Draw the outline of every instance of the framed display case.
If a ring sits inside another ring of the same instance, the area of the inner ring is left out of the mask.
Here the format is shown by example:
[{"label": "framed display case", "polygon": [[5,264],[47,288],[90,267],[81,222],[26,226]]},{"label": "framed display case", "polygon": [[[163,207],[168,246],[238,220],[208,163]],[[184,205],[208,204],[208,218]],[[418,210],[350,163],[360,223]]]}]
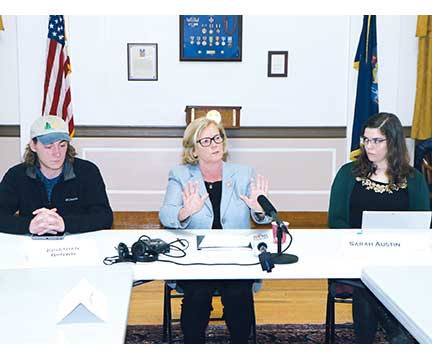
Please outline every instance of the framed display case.
[{"label": "framed display case", "polygon": [[180,15],[180,61],[242,61],[242,15]]}]

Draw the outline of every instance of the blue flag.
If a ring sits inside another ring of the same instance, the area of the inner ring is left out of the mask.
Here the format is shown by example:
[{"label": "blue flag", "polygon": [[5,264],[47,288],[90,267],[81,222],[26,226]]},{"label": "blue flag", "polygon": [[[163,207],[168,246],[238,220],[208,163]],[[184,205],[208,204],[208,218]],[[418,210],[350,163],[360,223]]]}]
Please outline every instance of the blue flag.
[{"label": "blue flag", "polygon": [[378,73],[377,50],[376,19],[376,15],[365,15],[363,21],[363,25],[361,34],[355,58],[354,68],[358,69],[358,76],[356,98],[352,134],[350,158],[353,161],[360,152],[360,138],[363,125],[368,118],[379,112],[378,99]]}]

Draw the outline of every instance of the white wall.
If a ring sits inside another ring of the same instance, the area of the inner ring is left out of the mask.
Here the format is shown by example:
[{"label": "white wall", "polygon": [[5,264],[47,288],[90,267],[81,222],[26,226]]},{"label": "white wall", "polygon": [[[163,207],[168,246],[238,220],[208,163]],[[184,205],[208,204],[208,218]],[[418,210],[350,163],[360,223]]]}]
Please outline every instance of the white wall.
[{"label": "white wall", "polygon": [[2,18],[6,31],[0,31],[0,124],[19,124],[18,70],[17,57],[17,31],[16,16],[3,16]]},{"label": "white wall", "polygon": [[[71,18],[70,46],[73,51],[74,89],[78,88],[80,93],[73,96],[78,104],[95,98],[103,112],[103,117],[95,113],[98,108],[92,110],[82,107],[76,108],[76,118],[93,124],[172,125],[184,125],[184,105],[239,105],[243,107],[241,117],[243,125],[297,125],[305,122],[310,125],[321,125],[324,119],[341,124],[345,123],[343,107],[325,85],[330,83],[332,89],[345,89],[347,81],[346,61],[347,55],[347,37],[345,33],[349,25],[349,17],[271,17],[245,16],[243,28],[243,62],[179,62],[178,16],[163,16],[141,17],[107,17],[94,19],[79,17]],[[159,82],[127,82],[126,42],[157,42],[159,47]],[[289,50],[289,78],[267,78],[267,50]],[[310,106],[313,100],[315,113],[306,117],[304,110]],[[91,32],[93,38],[103,40],[99,43],[87,40]],[[320,57],[324,53],[331,54],[331,57]],[[90,79],[94,79],[94,84],[88,86]],[[315,31],[326,27],[326,32]],[[334,42],[325,41],[333,37]]]},{"label": "white wall", "polygon": [[[244,16],[243,62],[216,63],[178,62],[178,16],[154,16],[129,17],[69,16],[70,53],[72,64],[72,95],[76,125],[184,125],[184,105],[242,105],[241,123],[246,126],[350,126],[355,98],[357,75],[352,66],[362,23],[362,16]],[[346,139],[234,139],[230,139],[231,161],[248,164],[271,179],[270,194],[275,206],[282,211],[327,211],[330,186],[337,169],[346,161]],[[165,191],[168,170],[179,161],[181,139],[149,138],[75,138],[74,143],[80,156],[95,162],[103,173],[113,210],[158,211]],[[0,33],[0,124],[21,125],[21,151],[28,140],[29,126],[40,112],[45,61],[47,24],[47,16],[4,16],[6,31]],[[411,124],[415,91],[417,52],[415,33],[416,16],[378,16],[379,93],[381,110],[396,112],[407,127]],[[156,42],[159,46],[159,82],[127,82],[127,42]],[[267,50],[289,50],[288,78],[267,78]],[[0,138],[0,176],[10,166],[18,161],[18,139]]]},{"label": "white wall", "polygon": [[[178,16],[151,15],[146,16],[68,16],[68,22],[72,71],[72,97],[76,125],[184,125],[184,105],[242,105],[241,123],[245,126],[340,126],[351,125],[357,75],[352,66],[361,28],[362,16],[266,16],[248,15],[243,17],[243,62],[179,62],[179,31]],[[6,31],[0,34],[0,124],[22,124],[22,134],[28,134],[28,125],[40,113],[48,16],[4,16]],[[415,34],[416,16],[377,16],[380,110],[398,113],[404,125],[411,125],[415,92],[417,45]],[[127,81],[127,65],[126,46],[128,42],[157,42],[159,49],[159,81]],[[288,78],[267,78],[267,50],[289,50]]]}]

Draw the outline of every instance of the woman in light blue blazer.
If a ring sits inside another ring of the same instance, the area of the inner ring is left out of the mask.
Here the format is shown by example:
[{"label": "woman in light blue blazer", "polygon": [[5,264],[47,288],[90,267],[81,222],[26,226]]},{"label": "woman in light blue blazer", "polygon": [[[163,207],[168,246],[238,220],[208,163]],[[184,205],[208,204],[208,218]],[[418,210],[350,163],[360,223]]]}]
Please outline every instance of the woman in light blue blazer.
[{"label": "woman in light blue blazer", "polygon": [[[228,155],[226,133],[221,123],[205,118],[200,118],[191,122],[185,130],[183,141],[182,165],[170,170],[166,194],[159,215],[161,223],[167,228],[186,229],[249,229],[251,216],[256,223],[268,223],[272,220],[265,215],[257,200],[258,195],[268,195],[268,180],[260,175],[256,176],[252,168],[243,165],[229,164],[225,162]],[[224,311],[224,317],[230,332],[231,343],[247,343],[253,320],[252,280],[191,280],[177,282],[184,292],[181,315],[181,323],[185,343],[204,343],[206,330],[212,308],[212,295],[216,289],[221,295]]]}]

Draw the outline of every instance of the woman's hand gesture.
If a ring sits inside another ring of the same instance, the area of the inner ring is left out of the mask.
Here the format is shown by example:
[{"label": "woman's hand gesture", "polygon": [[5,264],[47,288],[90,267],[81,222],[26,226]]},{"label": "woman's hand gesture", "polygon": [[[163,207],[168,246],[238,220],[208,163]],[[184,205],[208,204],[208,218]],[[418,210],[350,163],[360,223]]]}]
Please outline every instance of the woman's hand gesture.
[{"label": "woman's hand gesture", "polygon": [[189,181],[187,185],[184,188],[181,194],[183,202],[183,208],[179,212],[178,217],[179,221],[183,221],[187,218],[201,210],[205,202],[209,196],[208,192],[201,197],[199,194],[199,184],[196,180],[195,182]]},{"label": "woman's hand gesture", "polygon": [[268,196],[268,179],[263,176],[258,174],[256,182],[252,177],[250,183],[250,198],[245,195],[240,195],[240,197],[248,206],[250,208],[257,212],[262,212],[263,210],[259,204],[257,200],[258,196],[261,195]]}]

